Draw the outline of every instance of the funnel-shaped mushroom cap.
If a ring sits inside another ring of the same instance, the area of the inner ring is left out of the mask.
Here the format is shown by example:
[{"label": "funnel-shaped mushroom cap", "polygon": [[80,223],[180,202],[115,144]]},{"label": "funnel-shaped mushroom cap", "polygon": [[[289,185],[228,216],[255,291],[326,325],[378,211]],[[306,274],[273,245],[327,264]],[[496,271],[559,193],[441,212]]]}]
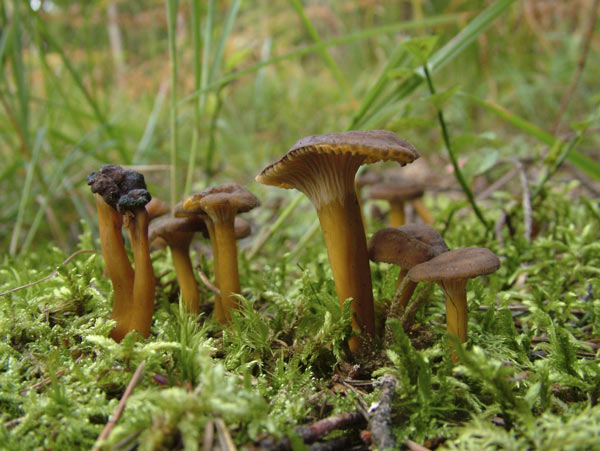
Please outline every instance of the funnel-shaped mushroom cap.
[{"label": "funnel-shaped mushroom cap", "polygon": [[410,144],[400,138],[394,132],[383,130],[373,130],[369,131],[352,131],[339,133],[309,136],[298,140],[280,160],[266,167],[255,179],[261,183],[289,189],[295,188],[305,193],[317,208],[341,196],[349,190],[354,190],[354,177],[360,165],[380,161],[395,161],[403,165],[411,162],[419,157],[417,150]]},{"label": "funnel-shaped mushroom cap", "polygon": [[177,218],[168,217],[160,219],[152,223],[149,228],[149,241],[152,242],[157,237],[161,237],[169,241],[168,236],[175,233],[191,233],[200,232],[207,238],[207,228],[205,223],[199,215]]},{"label": "funnel-shaped mushroom cap", "polygon": [[199,193],[193,194],[186,199],[183,204],[183,210],[191,212],[201,210],[207,214],[214,222],[222,222],[227,216],[238,213],[246,212],[256,207],[260,204],[259,200],[251,192],[241,185],[230,183],[204,189]]},{"label": "funnel-shaped mushroom cap", "polygon": [[[91,186],[92,193],[97,193],[101,195],[106,203],[116,210],[119,208],[119,204],[125,209],[143,206],[150,201],[151,197],[147,190],[143,175],[132,170],[126,170],[119,166],[115,165],[103,165],[99,171],[90,173],[86,178],[87,184]],[[127,197],[121,201],[122,196],[129,196]]]},{"label": "funnel-shaped mushroom cap", "polygon": [[396,181],[377,184],[371,187],[370,196],[373,199],[379,199],[393,202],[396,201],[408,201],[422,196],[424,191],[422,185],[402,180],[404,181]]},{"label": "funnel-shaped mushroom cap", "polygon": [[432,259],[426,262],[413,267],[408,273],[408,277],[414,282],[429,281],[443,281],[467,279],[473,278],[495,272],[500,267],[500,261],[496,255],[487,248],[469,247],[443,253]]},{"label": "funnel-shaped mushroom cap", "polygon": [[418,225],[412,225],[409,227],[405,226],[397,227],[390,227],[379,230],[372,236],[368,243],[369,257],[372,261],[390,263],[396,264],[404,269],[408,269],[414,266],[427,261],[448,250],[448,249],[440,235],[432,228],[428,226]]}]

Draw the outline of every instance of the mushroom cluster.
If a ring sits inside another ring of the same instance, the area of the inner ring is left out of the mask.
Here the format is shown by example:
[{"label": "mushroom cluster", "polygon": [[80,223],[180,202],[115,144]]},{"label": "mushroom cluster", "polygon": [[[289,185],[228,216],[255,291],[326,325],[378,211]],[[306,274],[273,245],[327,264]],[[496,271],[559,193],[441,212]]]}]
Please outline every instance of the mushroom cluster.
[{"label": "mushroom cluster", "polygon": [[[145,207],[152,199],[146,187],[143,175],[131,170],[127,170],[115,165],[106,165],[88,175],[87,182],[95,196],[98,215],[102,251],[108,273],[113,285],[114,296],[112,317],[117,323],[111,334],[112,338],[119,342],[130,331],[137,330],[144,338],[149,336],[154,306],[155,278],[150,258],[148,238],[148,229],[149,217]],[[121,230],[123,225],[128,231],[133,252],[135,271],[132,267],[125,248]]]},{"label": "mushroom cluster", "polygon": [[[467,340],[467,316],[466,285],[468,279],[493,272],[499,267],[499,259],[486,248],[467,248],[451,251],[437,231],[429,225],[433,220],[421,201],[423,186],[395,178],[385,181],[375,171],[356,177],[360,165],[382,161],[391,161],[403,166],[419,158],[418,150],[389,130],[370,130],[308,136],[297,141],[282,158],[266,167],[255,179],[262,184],[301,191],[309,198],[316,210],[324,237],[340,307],[351,298],[353,335],[347,343],[351,352],[364,352],[362,337],[369,342],[376,334],[373,291],[369,260],[396,264],[402,268],[396,284],[397,290],[389,315],[398,316],[405,311],[418,283],[430,281],[438,283],[446,296],[447,331],[463,342]],[[89,175],[87,180],[96,198],[103,255],[114,290],[113,319],[118,323],[110,336],[119,342],[130,331],[137,330],[144,337],[149,336],[154,304],[155,282],[148,243],[160,241],[170,249],[173,264],[186,312],[199,313],[201,300],[190,252],[193,237],[198,231],[211,242],[216,290],[214,314],[217,321],[224,324],[231,322],[233,311],[239,308],[238,297],[242,292],[239,274],[237,240],[250,234],[249,224],[236,216],[260,205],[258,198],[242,186],[232,183],[211,187],[189,196],[173,208],[174,215],[156,220],[149,226],[150,221],[169,212],[169,205],[149,195],[142,174],[107,164]],[[391,226],[378,231],[367,241],[361,207],[361,188],[370,185],[370,198],[389,200]],[[405,224],[404,204],[411,201],[424,224]],[[122,235],[123,226],[128,231],[132,248],[134,269],[129,261]]]}]

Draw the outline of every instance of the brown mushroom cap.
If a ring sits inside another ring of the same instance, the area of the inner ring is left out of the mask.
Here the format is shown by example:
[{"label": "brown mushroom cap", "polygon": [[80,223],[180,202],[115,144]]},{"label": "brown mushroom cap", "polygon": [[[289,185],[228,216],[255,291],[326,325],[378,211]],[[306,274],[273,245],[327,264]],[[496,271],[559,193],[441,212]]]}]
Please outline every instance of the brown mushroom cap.
[{"label": "brown mushroom cap", "polygon": [[382,182],[383,177],[380,173],[372,171],[366,171],[355,178],[355,183],[358,188],[369,185],[374,185]]},{"label": "brown mushroom cap", "polygon": [[408,272],[408,276],[413,282],[430,281],[444,281],[466,279],[477,277],[495,272],[500,267],[500,261],[496,255],[487,248],[472,247],[468,247],[442,253],[436,257],[424,263],[415,266]]},{"label": "brown mushroom cap", "polygon": [[409,234],[409,235],[418,240],[425,243],[434,248],[436,255],[449,251],[449,249],[443,238],[436,229],[428,225],[424,224],[410,223],[396,228],[399,230]]},{"label": "brown mushroom cap", "polygon": [[168,238],[169,234],[178,232],[185,233],[190,233],[201,232],[206,238],[208,235],[207,228],[205,223],[200,216],[196,215],[196,216],[191,215],[187,217],[172,217],[162,218],[152,223],[149,228],[149,241],[152,242],[155,238],[160,237],[169,241]]},{"label": "brown mushroom cap", "polygon": [[148,204],[146,204],[146,209],[148,213],[149,220],[151,221],[170,212],[170,207],[168,203],[156,197],[152,197],[152,198]]},{"label": "brown mushroom cap", "polygon": [[235,235],[236,239],[242,239],[248,237],[251,233],[251,226],[249,222],[239,217],[235,217],[234,227]]},{"label": "brown mushroom cap", "polygon": [[422,185],[403,180],[401,181],[395,181],[378,184],[371,187],[370,196],[373,199],[378,199],[390,201],[408,201],[422,196],[424,191]]},{"label": "brown mushroom cap", "polygon": [[195,211],[202,210],[215,222],[219,222],[223,221],[225,217],[231,214],[246,212],[258,206],[260,203],[257,197],[244,187],[240,185],[232,183],[228,183],[214,187],[207,188],[199,193],[193,194],[186,199],[183,204],[183,211]]},{"label": "brown mushroom cap", "polygon": [[[395,133],[385,130],[372,130],[370,131],[357,131],[309,136],[298,140],[280,160],[266,167],[255,179],[260,183],[288,189],[296,188],[305,193],[317,207],[338,195],[340,190],[354,189],[354,177],[359,165],[381,161],[392,160],[404,165],[413,161],[419,157],[417,150],[410,144],[398,137]],[[350,178],[343,187],[337,178],[332,176],[333,172],[341,173]],[[330,155],[336,155],[337,159],[330,159]]]},{"label": "brown mushroom cap", "polygon": [[448,250],[443,238],[431,226],[412,224],[407,226],[385,228],[378,231],[372,236],[368,243],[369,257],[372,261],[379,262],[392,263],[397,265],[404,269],[408,269],[414,266],[427,261]]}]

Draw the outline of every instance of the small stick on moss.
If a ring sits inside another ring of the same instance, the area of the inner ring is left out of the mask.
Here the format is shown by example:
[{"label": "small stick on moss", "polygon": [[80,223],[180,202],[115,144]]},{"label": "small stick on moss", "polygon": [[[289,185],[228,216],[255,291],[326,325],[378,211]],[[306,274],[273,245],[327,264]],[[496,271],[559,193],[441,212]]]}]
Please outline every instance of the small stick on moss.
[{"label": "small stick on moss", "polygon": [[405,441],[405,445],[409,451],[430,451],[430,449],[426,447],[422,446],[415,442],[410,440]]},{"label": "small stick on moss", "polygon": [[391,431],[392,419],[392,410],[391,405],[394,395],[396,386],[398,382],[394,376],[388,374],[383,377],[379,383],[381,390],[379,401],[370,407],[369,412],[369,429],[372,434],[372,442],[376,449],[395,449],[395,439]]},{"label": "small stick on moss", "polygon": [[217,430],[220,449],[223,451],[237,451],[237,447],[235,445],[223,420],[219,418],[214,421]]},{"label": "small stick on moss", "polygon": [[200,267],[197,267],[196,270],[200,279],[207,288],[215,293],[216,293],[216,295],[220,297],[221,295],[219,288],[212,284],[208,278],[203,272]]},{"label": "small stick on moss", "polygon": [[203,445],[203,451],[209,451],[213,450],[214,436],[214,422],[212,421],[208,421],[205,426],[204,432]]},{"label": "small stick on moss", "polygon": [[80,250],[75,252],[65,259],[56,269],[46,276],[41,279],[29,283],[21,286],[16,287],[6,291],[0,293],[0,297],[4,296],[23,289],[28,288],[37,284],[41,283],[54,277],[58,272],[61,267],[66,265],[72,261],[76,257],[82,254],[89,253],[100,253],[96,250]]},{"label": "small stick on moss", "polygon": [[299,426],[295,428],[295,432],[302,438],[305,443],[312,443],[321,439],[333,431],[339,429],[345,429],[359,423],[363,420],[363,416],[357,412],[344,412],[344,413],[327,417],[312,424]]},{"label": "small stick on moss", "polygon": [[115,426],[126,406],[128,400],[136,386],[140,381],[143,375],[143,370],[145,365],[145,361],[142,361],[138,366],[131,379],[118,405],[99,436],[98,437],[92,451],[99,451],[102,447],[98,444],[108,438],[111,432]]}]

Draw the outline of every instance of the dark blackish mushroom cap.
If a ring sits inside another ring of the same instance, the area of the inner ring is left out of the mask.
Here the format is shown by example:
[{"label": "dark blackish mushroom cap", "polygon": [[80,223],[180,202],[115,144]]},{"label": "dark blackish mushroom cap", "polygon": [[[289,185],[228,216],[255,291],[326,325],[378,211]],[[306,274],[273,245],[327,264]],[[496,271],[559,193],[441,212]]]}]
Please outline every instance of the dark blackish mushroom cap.
[{"label": "dark blackish mushroom cap", "polygon": [[[378,262],[392,263],[397,265],[404,269],[409,269],[416,265],[427,261],[435,257],[448,249],[442,239],[436,231],[422,231],[417,227],[411,227],[403,230],[404,226],[400,227],[390,227],[379,230],[372,236],[368,243],[369,258],[373,261]],[[429,238],[428,234],[432,237],[433,245],[426,239],[421,239],[424,237]],[[444,245],[440,246],[439,239]],[[426,226],[420,226],[424,227],[433,228]]]},{"label": "dark blackish mushroom cap", "polygon": [[120,197],[117,204],[117,210],[122,214],[127,211],[136,210],[134,209],[142,208],[151,200],[151,196],[149,192],[145,189],[133,189],[128,192]]},{"label": "dark blackish mushroom cap", "polygon": [[143,205],[150,201],[151,197],[146,190],[146,186],[143,175],[133,170],[126,170],[119,166],[115,165],[103,165],[99,171],[90,173],[86,178],[87,184],[91,186],[92,193],[97,193],[102,196],[105,202],[117,211],[120,202],[120,198],[134,190],[141,190],[146,192],[146,194],[138,193],[133,194],[131,199],[127,199],[123,201],[123,206],[131,204],[135,204],[143,199],[147,198]]},{"label": "dark blackish mushroom cap", "polygon": [[408,201],[422,196],[424,191],[423,187],[419,184],[403,180],[404,181],[396,181],[377,184],[371,187],[370,196],[373,199],[378,199],[390,201]]},{"label": "dark blackish mushroom cap", "polygon": [[468,279],[495,272],[500,267],[500,261],[496,255],[487,248],[472,247],[468,247],[442,253],[436,257],[426,262],[415,266],[409,271],[407,275],[413,282],[430,281],[442,281]]}]

